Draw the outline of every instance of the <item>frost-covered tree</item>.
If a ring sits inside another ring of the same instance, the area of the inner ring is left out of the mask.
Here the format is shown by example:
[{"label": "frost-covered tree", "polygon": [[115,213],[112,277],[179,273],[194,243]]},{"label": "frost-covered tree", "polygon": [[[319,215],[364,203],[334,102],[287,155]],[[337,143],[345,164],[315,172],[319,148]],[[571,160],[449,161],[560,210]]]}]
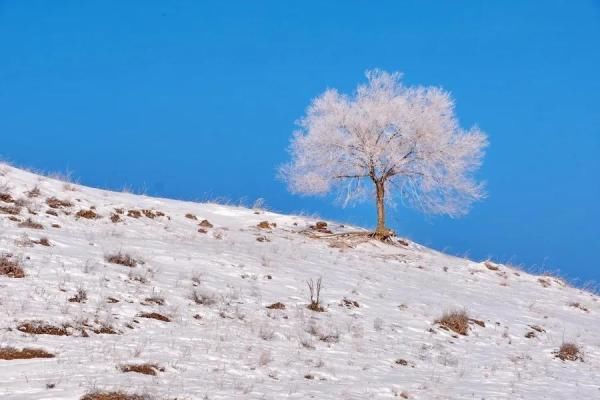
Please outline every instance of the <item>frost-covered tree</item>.
[{"label": "frost-covered tree", "polygon": [[376,237],[384,238],[392,234],[385,224],[385,203],[399,197],[404,204],[413,206],[425,212],[457,216],[467,212],[470,204],[484,196],[483,186],[474,179],[473,173],[480,166],[487,143],[487,136],[475,126],[467,131],[460,127],[454,111],[454,102],[449,92],[437,87],[405,86],[401,81],[401,74],[375,70],[366,72],[368,83],[358,86],[354,94],[349,97],[331,88],[312,101],[304,117],[298,121],[299,130],[294,133],[290,146],[291,161],[279,170],[292,192],[303,194],[325,194],[337,189],[345,206],[349,201],[364,200],[367,194],[372,194],[376,201],[377,215]]}]

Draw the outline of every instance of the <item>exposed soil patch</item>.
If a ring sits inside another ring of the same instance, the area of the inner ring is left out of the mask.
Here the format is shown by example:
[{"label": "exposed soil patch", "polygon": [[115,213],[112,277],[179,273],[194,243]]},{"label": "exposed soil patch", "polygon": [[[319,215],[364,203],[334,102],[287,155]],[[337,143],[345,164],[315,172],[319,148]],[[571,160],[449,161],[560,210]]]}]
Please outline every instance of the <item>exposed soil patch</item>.
[{"label": "exposed soil patch", "polygon": [[46,358],[53,358],[54,355],[41,349],[23,348],[25,349],[18,350],[12,347],[0,347],[0,360],[21,360],[25,359]]}]

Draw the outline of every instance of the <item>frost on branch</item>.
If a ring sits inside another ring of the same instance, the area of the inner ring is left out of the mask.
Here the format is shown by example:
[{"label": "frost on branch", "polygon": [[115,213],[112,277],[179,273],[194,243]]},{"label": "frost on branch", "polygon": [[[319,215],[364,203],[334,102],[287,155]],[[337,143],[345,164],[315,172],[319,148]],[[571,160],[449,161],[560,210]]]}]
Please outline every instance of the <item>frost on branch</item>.
[{"label": "frost on branch", "polygon": [[360,85],[351,97],[330,89],[312,101],[304,117],[298,121],[299,129],[294,133],[290,146],[291,162],[281,167],[280,172],[292,192],[304,194],[326,194],[335,189],[345,204],[351,201],[364,200],[365,195],[375,192],[378,208],[378,229],[383,227],[383,200],[392,200],[395,194],[405,203],[429,213],[438,213],[456,216],[467,212],[471,203],[484,197],[483,185],[475,181],[473,173],[480,166],[487,143],[486,135],[475,127],[465,131],[459,126],[454,110],[454,103],[451,94],[438,87],[409,87],[402,84],[400,74],[376,70],[367,72],[368,84]]}]

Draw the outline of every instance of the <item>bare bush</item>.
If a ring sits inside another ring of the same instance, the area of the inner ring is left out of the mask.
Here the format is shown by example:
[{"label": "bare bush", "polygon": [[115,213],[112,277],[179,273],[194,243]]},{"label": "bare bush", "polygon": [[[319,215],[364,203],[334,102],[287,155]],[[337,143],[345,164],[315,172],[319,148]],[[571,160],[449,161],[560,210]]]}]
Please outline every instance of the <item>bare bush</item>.
[{"label": "bare bush", "polygon": [[44,350],[40,349],[26,348],[19,350],[15,348],[11,347],[0,347],[0,360],[21,360],[25,359],[46,358],[52,358],[55,356],[53,354],[49,353]]},{"label": "bare bush", "polygon": [[313,311],[320,312],[324,312],[325,310],[320,303],[320,294],[322,286],[322,278],[318,278],[315,283],[311,278],[307,283],[309,289],[310,297],[310,304],[306,307]]},{"label": "bare bush", "polygon": [[151,398],[144,395],[128,394],[120,391],[116,392],[100,391],[95,391],[84,395],[80,400],[151,400]]},{"label": "bare bush", "polygon": [[18,226],[22,228],[26,228],[35,229],[41,230],[44,229],[43,225],[34,221],[30,218],[28,218],[28,219],[20,223],[19,224]]},{"label": "bare bush", "polygon": [[140,261],[127,254],[121,252],[117,252],[119,253],[106,255],[105,257],[106,261],[113,264],[123,265],[129,267],[136,267]]},{"label": "bare bush", "polygon": [[559,350],[554,353],[556,358],[558,358],[564,361],[575,361],[579,360],[583,361],[583,356],[581,351],[578,345],[574,343],[570,342],[565,342],[560,346]]},{"label": "bare bush", "polygon": [[0,276],[6,276],[12,278],[24,278],[25,274],[23,269],[19,261],[9,254],[0,255]]},{"label": "bare bush", "polygon": [[445,313],[440,319],[434,321],[442,327],[449,330],[453,331],[461,335],[467,335],[469,330],[469,318],[468,314],[464,311],[453,311]]},{"label": "bare bush", "polygon": [[125,373],[132,372],[138,373],[146,375],[156,376],[158,371],[159,372],[165,371],[163,370],[165,369],[160,367],[156,364],[152,364],[147,363],[143,364],[126,364],[120,366],[120,370]]}]

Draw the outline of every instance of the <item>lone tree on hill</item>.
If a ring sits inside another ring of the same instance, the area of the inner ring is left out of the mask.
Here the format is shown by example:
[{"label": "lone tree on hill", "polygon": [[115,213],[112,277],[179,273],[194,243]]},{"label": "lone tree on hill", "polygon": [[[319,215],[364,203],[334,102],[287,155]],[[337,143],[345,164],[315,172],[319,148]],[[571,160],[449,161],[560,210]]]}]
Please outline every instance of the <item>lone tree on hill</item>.
[{"label": "lone tree on hill", "polygon": [[341,94],[336,89],[329,89],[312,101],[304,117],[297,122],[299,130],[294,133],[290,146],[291,161],[280,168],[280,173],[293,193],[323,195],[337,188],[344,205],[352,201],[364,200],[366,194],[375,194],[377,213],[377,225],[374,236],[380,239],[388,238],[394,233],[385,226],[385,203],[399,197],[404,203],[426,212],[456,216],[466,213],[471,203],[484,197],[483,185],[475,181],[473,173],[480,166],[487,143],[487,136],[475,126],[467,131],[460,127],[454,112],[454,102],[449,92],[437,87],[406,86],[401,83],[401,74],[373,70],[367,72],[368,84],[359,85],[352,96]]}]

